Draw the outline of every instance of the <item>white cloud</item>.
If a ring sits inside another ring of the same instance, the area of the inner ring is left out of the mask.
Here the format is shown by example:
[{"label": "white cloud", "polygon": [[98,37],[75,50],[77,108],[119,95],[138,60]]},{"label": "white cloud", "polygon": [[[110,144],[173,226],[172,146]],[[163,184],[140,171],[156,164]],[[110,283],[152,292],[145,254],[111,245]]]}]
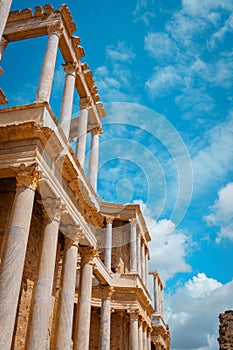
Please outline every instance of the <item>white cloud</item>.
[{"label": "white cloud", "polygon": [[209,225],[219,226],[219,231],[217,237],[218,244],[222,239],[226,238],[233,241],[233,183],[229,183],[218,192],[218,198],[215,202],[213,206],[211,207],[212,213],[205,217],[205,219]]},{"label": "white cloud", "polygon": [[155,97],[163,95],[169,93],[167,92],[173,88],[177,87],[177,85],[182,83],[182,79],[181,78],[174,67],[172,66],[167,66],[161,69],[157,68],[156,68],[152,76],[149,78],[145,84],[149,91],[150,95]]},{"label": "white cloud", "polygon": [[139,21],[139,20],[143,21],[145,25],[149,25],[149,20],[154,17],[155,17],[155,14],[153,10],[152,11],[152,7],[154,4],[154,0],[139,0],[136,5],[136,7],[133,13],[133,15],[135,22]]},{"label": "white cloud", "polygon": [[171,332],[171,348],[174,350],[218,350],[219,348],[217,340],[218,334],[218,317],[219,313],[223,312],[227,309],[232,309],[233,280],[230,282],[224,285],[212,278],[208,278],[204,273],[199,273],[184,284],[184,286],[178,288],[175,293],[170,294],[166,294],[165,313]]},{"label": "white cloud", "polygon": [[211,184],[214,184],[221,177],[223,181],[229,172],[233,170],[232,156],[233,142],[233,112],[231,112],[226,121],[220,123],[213,128],[207,133],[204,136],[207,143],[205,147],[202,146],[202,149],[193,157],[192,161],[194,172],[194,188],[196,193],[198,193]]},{"label": "white cloud", "polygon": [[149,52],[150,55],[154,58],[163,60],[167,61],[167,59],[175,58],[176,53],[177,49],[175,42],[168,36],[168,34],[161,32],[151,32],[146,35],[144,39],[145,45],[145,50]]},{"label": "white cloud", "polygon": [[173,277],[176,273],[181,272],[190,272],[191,268],[189,264],[185,261],[186,256],[191,245],[192,245],[191,240],[186,233],[180,231],[175,228],[175,224],[170,220],[165,220],[167,219],[157,221],[153,218],[151,212],[145,205],[142,201],[137,201],[140,205],[152,240],[150,244],[150,259],[151,257],[150,265],[158,270],[164,282]]},{"label": "white cloud", "polygon": [[132,48],[126,43],[122,41],[119,41],[116,46],[112,45],[107,46],[106,48],[106,52],[107,58],[108,58],[114,61],[123,62],[130,62],[134,59],[135,55]]}]

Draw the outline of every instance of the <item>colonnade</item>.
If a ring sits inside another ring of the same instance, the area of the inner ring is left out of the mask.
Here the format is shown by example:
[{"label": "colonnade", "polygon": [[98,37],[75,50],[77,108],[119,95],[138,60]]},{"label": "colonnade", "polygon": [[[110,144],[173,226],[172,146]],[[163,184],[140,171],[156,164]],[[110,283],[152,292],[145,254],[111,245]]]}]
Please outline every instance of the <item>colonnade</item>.
[{"label": "colonnade", "polygon": [[[129,220],[130,228],[130,272],[138,273],[141,277],[146,287],[148,286],[148,265],[149,253],[145,238],[139,230],[137,230],[137,220],[134,218]],[[108,270],[111,271],[111,266],[112,244],[112,240],[113,218],[111,217],[106,217],[105,243],[105,253],[104,262]]]},{"label": "colonnade", "polygon": [[135,350],[151,350],[151,334],[152,330],[151,326],[148,325],[138,313],[138,311],[131,310],[133,311],[129,311],[130,321],[130,342],[131,346],[130,349]]},{"label": "colonnade", "polygon": [[[36,102],[42,102],[46,101],[49,102],[50,98],[58,49],[59,43],[59,39],[63,30],[60,23],[59,23],[48,26],[48,39],[40,76],[39,82],[36,95]],[[69,140],[70,127],[71,123],[73,100],[76,75],[80,73],[80,65],[76,62],[64,64],[65,78],[60,115],[60,125],[67,139]],[[93,102],[91,96],[84,97],[80,99],[80,113],[77,134],[76,155],[82,168],[84,168],[86,145],[86,138],[88,130],[88,116],[90,108],[93,108]],[[91,134],[91,142],[88,171],[88,176],[93,189],[96,190],[97,184],[98,163],[99,149],[99,137],[102,132],[102,127],[99,125],[94,127],[90,130]]]},{"label": "colonnade", "polygon": [[[34,166],[28,167],[22,166],[16,176],[16,192],[9,224],[8,237],[1,265],[0,276],[0,334],[5,334],[0,339],[0,350],[9,350],[11,346],[24,267],[35,195],[39,179],[39,170]],[[94,263],[92,259],[98,255],[97,249],[90,247],[79,247],[79,237],[83,234],[77,226],[74,242],[65,236],[65,253],[63,263],[63,276],[61,292],[61,302],[58,323],[58,329],[57,350],[70,350],[73,327],[73,317],[78,249],[81,255],[81,274],[78,303],[78,310],[76,314],[74,346],[74,350],[89,350],[89,340],[91,305],[92,280]],[[45,349],[48,335],[49,321],[57,250],[58,236],[62,215],[66,212],[66,208],[60,199],[47,198],[42,201],[43,207],[43,217],[44,229],[37,281],[35,285],[33,304],[31,310],[29,333],[26,346],[26,350]],[[113,290],[107,286],[102,288],[102,303],[101,326],[102,341],[100,349],[109,349],[110,337],[110,301]]]},{"label": "colonnade", "polygon": [[161,279],[156,269],[151,271],[149,271],[149,274],[153,275],[154,294],[154,306],[155,312],[159,313],[163,318],[164,311],[163,294],[163,284]]}]

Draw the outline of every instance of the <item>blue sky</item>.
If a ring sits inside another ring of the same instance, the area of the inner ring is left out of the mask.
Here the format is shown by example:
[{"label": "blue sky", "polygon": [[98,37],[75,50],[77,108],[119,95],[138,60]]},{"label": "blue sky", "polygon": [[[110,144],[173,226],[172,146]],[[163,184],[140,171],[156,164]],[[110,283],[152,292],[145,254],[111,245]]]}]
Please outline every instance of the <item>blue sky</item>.
[{"label": "blue sky", "polygon": [[[218,314],[233,307],[233,253],[233,121],[232,91],[233,79],[233,0],[186,0],[180,1],[164,0],[98,1],[66,1],[77,25],[77,33],[85,50],[86,60],[93,72],[94,78],[108,115],[104,120],[104,133],[101,138],[98,195],[108,201],[127,202],[139,202],[142,206],[151,234],[151,266],[159,270],[165,282],[165,314],[171,330],[172,349],[218,350]],[[1,84],[11,104],[33,102],[46,43],[46,37],[8,45],[2,65],[5,73],[1,78]],[[58,117],[64,74],[61,65],[63,61],[58,53],[51,104]],[[12,10],[44,4],[37,1],[13,1]],[[78,112],[78,97],[75,95],[73,114]],[[50,1],[55,8],[59,7],[60,1]]]}]

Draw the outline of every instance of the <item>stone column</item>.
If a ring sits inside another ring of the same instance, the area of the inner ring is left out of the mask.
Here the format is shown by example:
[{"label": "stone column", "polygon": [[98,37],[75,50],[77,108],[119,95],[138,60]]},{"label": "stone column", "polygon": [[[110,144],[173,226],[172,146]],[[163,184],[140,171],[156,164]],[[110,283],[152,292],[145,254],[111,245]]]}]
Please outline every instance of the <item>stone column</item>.
[{"label": "stone column", "polygon": [[55,66],[58,47],[59,42],[59,38],[62,32],[62,28],[61,28],[59,23],[48,27],[48,40],[45,54],[42,67],[38,88],[37,90],[36,101],[49,101],[51,92],[53,78]]},{"label": "stone column", "polygon": [[156,312],[160,312],[159,303],[159,288],[157,274],[154,274],[154,307]]},{"label": "stone column", "polygon": [[101,309],[100,330],[100,350],[110,350],[110,339],[111,319],[111,297],[113,292],[113,288],[108,286],[102,286],[101,288],[100,286],[100,291],[102,300]]},{"label": "stone column", "polygon": [[86,139],[88,120],[88,110],[91,105],[91,101],[89,97],[85,98],[80,99],[80,112],[78,128],[77,141],[76,150],[76,154],[80,164],[84,169],[85,158],[86,144]]},{"label": "stone column", "polygon": [[76,321],[75,328],[74,350],[89,350],[90,323],[91,309],[91,302],[92,282],[93,258],[98,255],[98,251],[96,249],[89,247],[83,247],[80,249],[81,257],[81,270],[79,291],[78,308],[77,316]]},{"label": "stone column", "polygon": [[147,350],[148,343],[147,338],[147,327],[146,323],[143,323],[143,350]]},{"label": "stone column", "polygon": [[102,133],[102,129],[99,127],[91,130],[91,147],[89,157],[89,161],[88,176],[91,184],[94,190],[96,191],[97,187],[98,169],[99,148],[99,142],[100,134]]},{"label": "stone column", "polygon": [[141,276],[144,283],[145,283],[145,245],[143,240],[141,248]]},{"label": "stone column", "polygon": [[61,295],[61,302],[59,319],[58,326],[58,334],[56,350],[70,350],[72,338],[73,313],[74,309],[75,286],[76,284],[76,273],[78,254],[78,244],[79,236],[81,236],[81,233],[77,232],[77,240],[73,242],[67,236],[65,239],[65,250],[64,267],[62,288]]},{"label": "stone column", "polygon": [[112,225],[113,219],[110,217],[106,217],[106,228],[105,245],[105,256],[104,260],[106,268],[110,271],[111,271],[111,264],[112,246]]},{"label": "stone column", "polygon": [[140,276],[141,276],[141,236],[140,232],[138,232],[137,237],[137,271]]},{"label": "stone column", "polygon": [[62,104],[60,114],[60,124],[66,137],[69,139],[70,128],[72,112],[73,100],[74,91],[76,74],[77,66],[75,63],[71,64],[72,63],[68,63],[63,65],[65,72],[66,72],[64,89],[63,91]]},{"label": "stone column", "polygon": [[29,167],[21,166],[16,178],[17,183],[15,196],[10,219],[9,228],[7,235],[7,241],[4,255],[2,261],[0,275],[0,342],[0,350],[8,350],[11,348],[11,344],[15,321],[18,301],[22,278],[26,251],[31,221],[35,192],[38,183],[39,173],[35,166]]},{"label": "stone column", "polygon": [[0,3],[0,15],[1,13],[0,20],[0,41],[2,37],[6,24],[10,10],[11,5],[12,1],[13,0],[1,0]]},{"label": "stone column", "polygon": [[7,46],[8,42],[5,38],[2,37],[1,41],[0,39],[0,61],[2,61],[3,55]]},{"label": "stone column", "polygon": [[151,332],[152,332],[151,328],[148,327],[147,332],[148,332],[147,335],[147,339],[148,343],[147,348],[149,350],[151,350]]},{"label": "stone column", "polygon": [[145,247],[145,284],[147,288],[148,285],[148,249],[149,248]]},{"label": "stone column", "polygon": [[143,321],[141,317],[139,317],[138,322],[138,345],[140,350],[143,350]]},{"label": "stone column", "polygon": [[140,350],[139,345],[138,327],[138,316],[137,312],[133,311],[131,311],[129,312],[130,318],[130,342],[131,346],[130,349],[133,350]]},{"label": "stone column", "polygon": [[27,350],[42,349],[46,349],[46,345],[50,313],[52,291],[54,275],[57,247],[58,233],[61,214],[64,210],[64,205],[62,205],[60,199],[53,199],[50,198],[43,200],[44,209],[45,225],[43,241],[41,254],[39,268],[37,283],[35,287],[34,301],[32,309],[32,315],[27,346]]},{"label": "stone column", "polygon": [[137,256],[136,239],[136,219],[130,219],[130,271],[132,272],[136,272],[137,266]]}]

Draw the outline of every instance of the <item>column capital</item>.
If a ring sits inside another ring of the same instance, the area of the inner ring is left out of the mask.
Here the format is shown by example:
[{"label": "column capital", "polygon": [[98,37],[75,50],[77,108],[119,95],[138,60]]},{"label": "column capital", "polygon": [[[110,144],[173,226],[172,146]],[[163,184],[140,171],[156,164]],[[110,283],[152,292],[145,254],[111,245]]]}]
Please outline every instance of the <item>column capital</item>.
[{"label": "column capital", "polygon": [[65,245],[67,248],[72,246],[76,246],[78,249],[79,245],[79,241],[77,240],[73,241],[73,240],[66,236],[65,237]]},{"label": "column capital", "polygon": [[103,130],[101,126],[100,125],[96,125],[98,126],[95,126],[90,130],[91,134],[95,135],[99,135],[103,133]]},{"label": "column capital", "polygon": [[129,220],[130,224],[132,227],[136,227],[137,221],[137,219],[135,218],[130,218]]},{"label": "column capital", "polygon": [[114,217],[109,216],[105,216],[106,223],[108,224],[112,224],[114,219],[112,218]]},{"label": "column capital", "polygon": [[89,108],[90,106],[91,108],[91,99],[88,95],[87,97],[83,98],[80,99],[80,104],[79,102],[80,106],[80,110]]},{"label": "column capital", "polygon": [[61,230],[66,236],[68,238],[72,241],[76,241],[79,242],[80,240],[81,239],[85,237],[85,235],[83,231],[80,226],[81,225],[73,225],[69,224],[67,225],[63,225],[61,226]]},{"label": "column capital", "polygon": [[63,204],[60,198],[53,198],[49,197],[44,199],[41,201],[37,201],[41,204],[43,204],[44,208],[43,212],[44,216],[46,219],[50,219],[52,221],[58,221],[59,223],[62,214],[67,212],[66,206]]},{"label": "column capital", "polygon": [[7,46],[8,42],[8,40],[2,36],[2,38],[0,40],[0,45],[5,46],[3,47]]},{"label": "column capital", "polygon": [[114,291],[114,288],[111,286],[100,286],[99,289],[101,299],[111,299],[111,297]]},{"label": "column capital", "polygon": [[68,63],[62,64],[63,67],[65,72],[66,72],[67,75],[75,75],[75,74],[78,70],[78,66],[76,62],[72,62],[74,63]]},{"label": "column capital", "polygon": [[37,165],[28,166],[28,168],[25,164],[21,164],[19,168],[18,172],[16,176],[16,187],[23,187],[30,188],[35,191],[38,185],[39,181],[39,178],[40,174]]},{"label": "column capital", "polygon": [[143,317],[140,315],[138,315],[138,320],[139,326],[143,326]]},{"label": "column capital", "polygon": [[79,247],[80,254],[82,259],[81,262],[81,264],[86,264],[88,263],[94,265],[94,261],[93,260],[94,258],[99,256],[99,253],[97,249],[92,247],[88,247],[84,246],[86,247]]},{"label": "column capital", "polygon": [[63,28],[60,22],[57,22],[53,24],[47,26],[47,32],[48,34],[52,34],[52,33],[57,35],[59,38],[62,33],[63,29]]},{"label": "column capital", "polygon": [[139,310],[134,310],[128,309],[130,310],[127,310],[128,315],[129,313],[130,319],[133,319],[138,320],[139,316]]}]

